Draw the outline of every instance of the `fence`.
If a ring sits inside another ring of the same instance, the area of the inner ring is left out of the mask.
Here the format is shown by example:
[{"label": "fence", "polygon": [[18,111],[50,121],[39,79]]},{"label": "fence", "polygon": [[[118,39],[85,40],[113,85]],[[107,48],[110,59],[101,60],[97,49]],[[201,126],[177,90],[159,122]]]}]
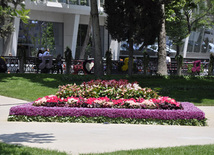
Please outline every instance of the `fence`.
[{"label": "fence", "polygon": [[[76,74],[92,74],[94,73],[93,60],[71,60],[71,73]],[[39,69],[39,65],[41,62],[35,57],[27,57],[22,61],[24,62],[23,67],[23,73],[41,73],[41,69]],[[9,73],[20,73],[21,68],[21,59],[20,57],[10,56],[6,56],[3,58],[5,58],[7,65],[8,70],[6,71]],[[112,61],[112,66],[111,73],[114,74],[126,74],[128,70],[122,70],[122,67],[125,65],[123,61]],[[157,58],[155,59],[150,59],[149,64],[148,62],[147,74],[150,75],[156,75],[157,69]],[[134,62],[134,65],[133,70],[134,74],[144,74],[144,68],[142,60],[138,60]],[[191,74],[191,65],[193,65],[193,62],[184,62],[182,68],[182,75],[186,75]],[[175,60],[172,60],[171,64],[168,68],[168,73],[171,75],[176,75],[177,69],[177,64]],[[208,73],[208,67],[209,63],[207,62],[201,62],[203,71],[199,74],[203,75],[207,75]],[[58,73],[57,70],[57,63],[55,59],[53,59],[52,68],[51,68],[49,73],[55,74]],[[62,73],[66,73],[66,63],[64,59],[62,59]],[[104,71],[106,71],[106,64],[105,60],[103,61],[104,67]]]}]

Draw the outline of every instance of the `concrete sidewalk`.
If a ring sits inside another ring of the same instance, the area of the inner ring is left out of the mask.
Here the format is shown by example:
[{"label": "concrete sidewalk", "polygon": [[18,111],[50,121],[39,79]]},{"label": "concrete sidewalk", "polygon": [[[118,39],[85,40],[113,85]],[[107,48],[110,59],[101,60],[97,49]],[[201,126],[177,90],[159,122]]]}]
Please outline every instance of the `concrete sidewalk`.
[{"label": "concrete sidewalk", "polygon": [[107,152],[119,150],[125,150],[147,148],[151,148],[188,145],[205,144],[214,144],[214,107],[198,107],[205,112],[209,126],[205,127],[179,126],[144,125],[108,124],[92,124],[84,123],[86,124],[74,123],[51,123],[43,122],[45,123],[32,122],[28,123],[22,122],[7,122],[10,107],[15,105],[27,103],[26,101],[0,96],[0,141],[12,144],[19,144],[32,147],[44,148],[54,150],[64,151],[70,154],[88,153]]}]

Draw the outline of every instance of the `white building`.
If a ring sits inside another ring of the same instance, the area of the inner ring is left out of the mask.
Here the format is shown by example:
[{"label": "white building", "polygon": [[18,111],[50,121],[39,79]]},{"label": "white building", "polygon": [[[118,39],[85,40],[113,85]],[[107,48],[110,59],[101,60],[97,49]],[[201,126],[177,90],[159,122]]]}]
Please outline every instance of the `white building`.
[{"label": "white building", "polygon": [[[25,46],[28,52],[27,55],[29,56],[33,56],[36,54],[31,52],[37,50],[42,47],[41,43],[45,40],[43,31],[41,31],[42,27],[42,24],[52,23],[53,28],[54,44],[55,54],[62,54],[68,46],[72,51],[72,57],[75,58],[76,51],[84,40],[80,37],[82,32],[81,27],[87,28],[89,22],[90,12],[90,0],[34,0],[36,1],[29,0],[25,0],[26,9],[30,9],[30,13],[29,15],[30,19],[29,24],[24,25],[20,19],[16,18],[14,23],[15,29],[12,40],[12,45],[6,53],[6,57],[11,52],[13,56],[17,56],[18,51],[20,46]],[[105,25],[106,15],[102,12],[103,8],[104,0],[98,0],[98,9],[100,12],[99,18],[101,34],[101,41],[103,56],[105,55],[105,51],[110,48],[114,52],[113,59],[118,59],[119,55],[114,53],[118,53],[118,49],[119,44],[115,41],[111,40],[110,36],[104,26]],[[1,44],[0,51],[2,51],[3,44],[1,39],[0,46]],[[78,39],[81,40],[79,44]],[[38,26],[32,26],[37,25]]]},{"label": "white building", "polygon": [[[11,44],[5,53],[7,57],[10,52],[13,56],[17,56],[20,46],[27,48],[27,56],[35,56],[38,49],[42,47],[47,48],[51,45],[49,44],[52,43],[54,47],[53,48],[52,53],[55,57],[58,54],[63,54],[67,45],[72,51],[72,57],[75,58],[78,54],[81,48],[84,38],[85,31],[89,22],[90,10],[90,0],[25,0],[26,9],[30,9],[30,19],[29,24],[25,25],[17,17],[14,24],[15,30],[11,39]],[[201,29],[197,32],[192,32],[189,38],[185,49],[185,46],[181,47],[181,53],[186,59],[191,58],[196,59],[201,58],[208,59],[210,54],[210,53],[214,53],[214,31],[212,30]],[[106,14],[102,12],[103,10],[104,0],[98,0],[98,9],[100,12],[99,19],[100,23],[101,37],[102,52],[104,57],[106,50],[111,49],[113,56],[113,60],[118,60],[120,55],[121,56],[124,54],[120,53],[120,43],[114,40],[113,41],[105,28]],[[52,23],[54,41],[47,40],[44,36],[43,26],[48,24],[46,23]],[[3,48],[3,42],[0,38],[0,55],[2,54]],[[170,47],[175,50],[175,47]],[[127,54],[123,56],[128,56]]]}]

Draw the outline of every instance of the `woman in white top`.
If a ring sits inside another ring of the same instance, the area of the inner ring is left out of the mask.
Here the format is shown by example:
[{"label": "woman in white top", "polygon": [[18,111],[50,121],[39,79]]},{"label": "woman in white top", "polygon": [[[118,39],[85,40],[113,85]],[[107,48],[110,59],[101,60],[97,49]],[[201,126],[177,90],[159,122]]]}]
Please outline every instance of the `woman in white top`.
[{"label": "woman in white top", "polygon": [[50,56],[50,54],[49,49],[45,49],[47,50],[43,53],[43,56]]},{"label": "woman in white top", "polygon": [[171,59],[169,54],[167,54],[166,59],[167,66],[169,64],[171,64]]}]

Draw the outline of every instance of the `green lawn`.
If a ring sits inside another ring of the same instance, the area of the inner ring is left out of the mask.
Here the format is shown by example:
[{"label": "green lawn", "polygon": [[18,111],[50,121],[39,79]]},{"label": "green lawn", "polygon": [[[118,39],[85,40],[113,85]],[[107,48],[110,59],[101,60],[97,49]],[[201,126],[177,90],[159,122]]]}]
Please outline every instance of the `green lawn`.
[{"label": "green lawn", "polygon": [[62,152],[51,150],[41,149],[28,147],[24,146],[17,145],[13,145],[2,143],[0,141],[0,155],[68,155],[64,152]]},{"label": "green lawn", "polygon": [[[160,148],[152,149],[154,148],[148,149],[144,149],[124,151],[118,151],[110,153],[101,153],[97,154],[96,155],[213,155],[214,153],[214,145],[201,145],[203,146],[197,145],[193,145],[195,146],[188,146],[176,147]],[[96,154],[93,154],[89,154],[92,155]]]},{"label": "green lawn", "polygon": [[[188,77],[190,76],[180,77],[174,76],[170,77],[150,76],[146,76],[136,75],[130,78],[124,75],[113,75],[111,76],[105,76],[104,79],[127,79],[131,82],[138,81],[141,87],[150,87],[158,91],[160,95],[169,96],[179,101],[185,101],[192,102],[197,105],[214,105],[214,77]],[[84,81],[88,81],[96,78],[93,76],[63,75],[41,74],[0,74],[0,95],[2,95],[32,101],[36,100],[38,97],[42,97],[46,95],[55,94],[58,89],[58,85],[62,85],[70,83],[75,83],[79,84]]]},{"label": "green lawn", "polygon": [[[133,150],[125,151],[119,151],[108,153],[90,154],[91,155],[213,155],[214,153],[214,144],[210,145],[200,145],[188,146],[176,147],[160,148],[152,149],[154,148],[146,149]],[[68,155],[64,152],[61,152],[57,151],[42,149],[34,148],[23,146],[17,145],[13,145],[2,143],[0,141],[0,155]]]}]

